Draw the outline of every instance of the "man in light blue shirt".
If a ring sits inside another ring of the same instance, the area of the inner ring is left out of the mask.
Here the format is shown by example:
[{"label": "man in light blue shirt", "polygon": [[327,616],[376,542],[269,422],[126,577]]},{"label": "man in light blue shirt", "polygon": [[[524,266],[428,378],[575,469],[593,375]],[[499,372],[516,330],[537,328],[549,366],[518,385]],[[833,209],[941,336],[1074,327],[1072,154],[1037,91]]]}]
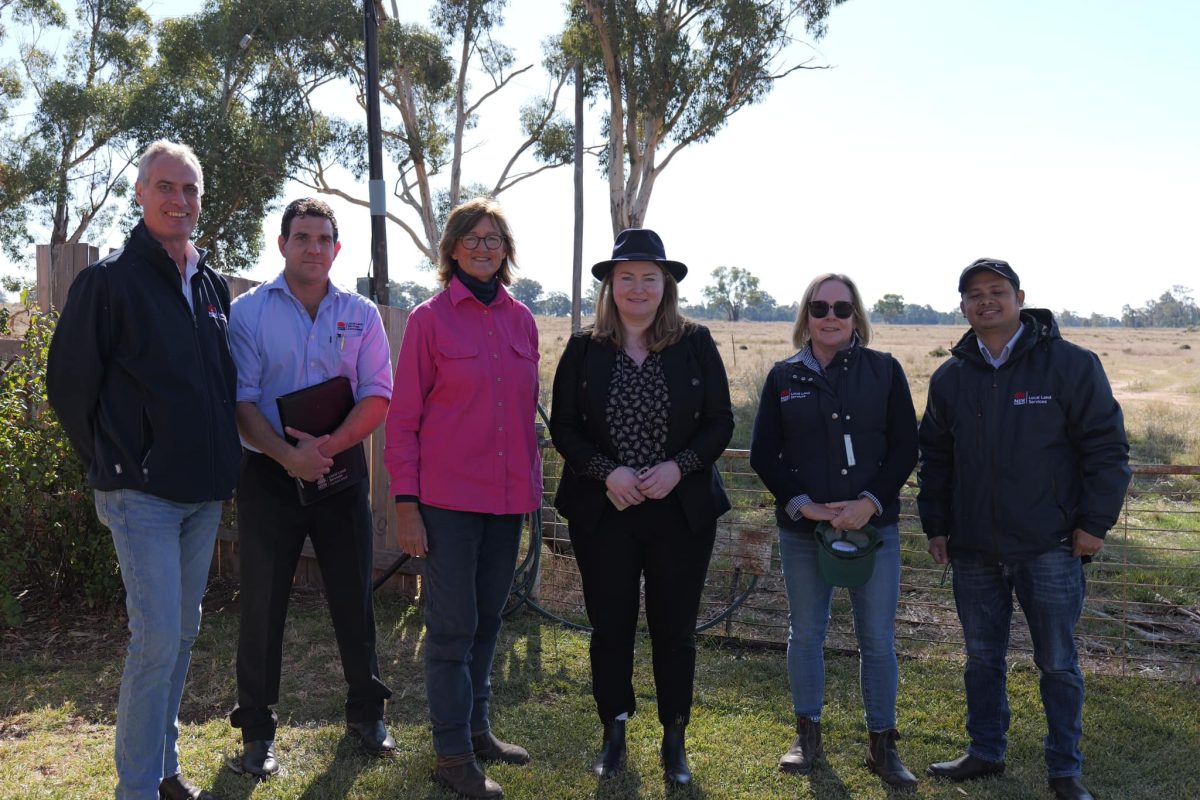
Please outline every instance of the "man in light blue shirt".
[{"label": "man in light blue shirt", "polygon": [[[285,210],[278,245],[286,263],[280,275],[235,299],[230,325],[233,357],[238,368],[236,418],[245,453],[237,492],[241,587],[241,618],[237,662],[238,701],[229,718],[242,732],[244,753],[229,763],[234,770],[265,778],[280,769],[274,746],[277,718],[270,706],[278,702],[284,624],[292,581],[305,539],[311,539],[322,578],[348,688],[345,709],[348,729],[371,755],[391,755],[396,747],[383,722],[384,702],[391,692],[379,678],[371,588],[373,530],[366,479],[307,506],[300,504],[295,478],[313,482],[329,471],[333,456],[359,444],[383,422],[393,388],[389,345],[377,308],[365,298],[335,286],[328,275],[340,247],[336,220],[328,204],[308,197],[291,203]],[[318,436],[281,426],[276,398],[339,376],[349,378],[356,405],[332,434]]]}]

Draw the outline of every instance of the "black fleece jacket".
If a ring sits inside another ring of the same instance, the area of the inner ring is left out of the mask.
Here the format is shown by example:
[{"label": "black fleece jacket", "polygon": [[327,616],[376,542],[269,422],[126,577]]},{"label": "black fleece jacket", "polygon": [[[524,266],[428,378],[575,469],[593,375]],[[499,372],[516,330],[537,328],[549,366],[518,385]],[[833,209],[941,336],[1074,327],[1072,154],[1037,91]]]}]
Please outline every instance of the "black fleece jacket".
[{"label": "black fleece jacket", "polygon": [[47,390],[49,400],[88,471],[89,485],[98,490],[133,489],[178,502],[192,503],[231,498],[239,470],[240,446],[234,418],[236,373],[228,342],[229,291],[224,279],[206,267],[206,253],[202,250],[197,274],[191,280],[191,309],[181,292],[179,268],[140,221],[122,248],[85,269],[72,284],[48,353]]}]

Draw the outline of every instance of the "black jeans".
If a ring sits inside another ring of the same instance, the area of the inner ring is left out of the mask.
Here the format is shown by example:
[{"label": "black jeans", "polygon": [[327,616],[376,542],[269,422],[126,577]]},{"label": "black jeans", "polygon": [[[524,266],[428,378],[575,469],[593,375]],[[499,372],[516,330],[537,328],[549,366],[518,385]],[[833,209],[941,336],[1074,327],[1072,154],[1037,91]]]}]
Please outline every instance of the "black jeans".
[{"label": "black jeans", "polygon": [[650,634],[659,719],[663,724],[688,723],[692,703],[696,652],[694,630],[715,534],[715,522],[701,530],[690,530],[677,497],[673,494],[660,501],[648,500],[619,512],[609,504],[594,528],[571,524],[569,531],[582,580],[586,607],[593,629],[590,646],[593,693],[601,720],[607,722],[624,713],[633,714],[636,704],[632,681],[634,646],[638,618],[640,581],[644,575],[646,615]]},{"label": "black jeans", "polygon": [[370,722],[381,718],[390,690],[379,678],[372,596],[372,525],[367,480],[307,507],[300,505],[294,480],[273,460],[262,454],[245,452],[237,492],[240,569],[240,624],[237,659],[238,703],[229,717],[234,728],[241,728],[244,741],[274,738],[277,719],[270,706],[278,702],[284,628],[292,583],[305,539],[310,537],[317,558],[348,689],[345,711],[348,722]]}]

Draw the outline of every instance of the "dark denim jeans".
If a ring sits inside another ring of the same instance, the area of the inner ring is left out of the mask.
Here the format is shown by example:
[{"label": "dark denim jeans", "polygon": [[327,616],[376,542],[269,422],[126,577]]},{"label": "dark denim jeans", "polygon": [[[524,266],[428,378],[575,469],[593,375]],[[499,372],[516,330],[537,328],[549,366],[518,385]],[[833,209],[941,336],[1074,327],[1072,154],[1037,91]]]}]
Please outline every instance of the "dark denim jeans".
[{"label": "dark denim jeans", "polygon": [[1082,765],[1081,742],[1084,687],[1073,636],[1082,608],[1087,583],[1080,558],[1073,556],[1069,545],[1014,564],[995,563],[977,554],[958,554],[953,559],[955,601],[964,633],[967,659],[964,675],[967,704],[967,731],[971,741],[967,752],[990,761],[1004,760],[1010,716],[1006,686],[1007,654],[1014,590],[1028,623],[1036,664],[1040,672],[1040,691],[1049,730],[1043,744],[1048,777],[1080,776]]},{"label": "dark denim jeans", "polygon": [[435,752],[442,756],[472,753],[471,735],[490,730],[491,668],[502,620],[501,613],[512,585],[523,516],[451,511],[421,504],[420,511],[426,529],[428,546],[423,582],[425,630],[424,655],[427,694]]}]

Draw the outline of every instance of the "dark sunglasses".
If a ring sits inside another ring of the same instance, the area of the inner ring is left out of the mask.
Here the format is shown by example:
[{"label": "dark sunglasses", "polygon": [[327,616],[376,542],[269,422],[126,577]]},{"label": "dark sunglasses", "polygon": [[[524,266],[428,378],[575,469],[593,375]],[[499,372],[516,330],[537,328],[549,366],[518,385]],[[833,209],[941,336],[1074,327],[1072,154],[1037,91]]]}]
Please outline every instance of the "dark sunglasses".
[{"label": "dark sunglasses", "polygon": [[[826,301],[814,300],[809,302],[808,309],[810,317],[818,319],[822,319],[827,316],[831,308],[831,304]],[[852,303],[848,301],[838,301],[832,304],[832,309],[835,316],[839,319],[847,319],[851,317],[855,311]]]}]

